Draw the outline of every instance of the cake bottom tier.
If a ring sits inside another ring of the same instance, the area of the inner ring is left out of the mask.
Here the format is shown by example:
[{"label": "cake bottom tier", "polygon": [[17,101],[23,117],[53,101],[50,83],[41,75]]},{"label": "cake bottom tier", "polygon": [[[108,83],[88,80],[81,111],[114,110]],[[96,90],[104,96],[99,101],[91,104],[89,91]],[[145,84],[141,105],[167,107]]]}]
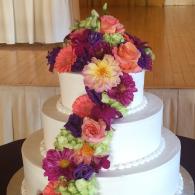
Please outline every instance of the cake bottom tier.
[{"label": "cake bottom tier", "polygon": [[[98,194],[103,195],[107,195],[109,194],[116,195],[173,195],[178,194],[178,191],[181,187],[181,179],[179,171],[180,157],[180,143],[177,137],[172,133],[168,130],[164,128],[162,134],[165,140],[165,148],[163,152],[157,158],[138,166],[129,168],[103,171],[97,177],[99,184],[99,190]],[[43,176],[43,171],[41,167],[42,160],[42,156],[40,154],[40,143],[43,138],[43,134],[42,130],[36,132],[24,142],[22,149],[23,160],[25,181],[27,186],[27,195],[36,195],[44,189],[48,182],[46,177]]]}]

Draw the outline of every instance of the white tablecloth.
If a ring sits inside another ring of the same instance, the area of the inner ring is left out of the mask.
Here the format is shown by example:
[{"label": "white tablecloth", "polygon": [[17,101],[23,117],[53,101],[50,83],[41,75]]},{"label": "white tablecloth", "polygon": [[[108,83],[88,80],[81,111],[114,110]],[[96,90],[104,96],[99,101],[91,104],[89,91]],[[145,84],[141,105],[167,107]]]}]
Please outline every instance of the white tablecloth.
[{"label": "white tablecloth", "polygon": [[0,43],[14,44],[15,43],[33,43],[35,42],[48,43],[63,42],[64,36],[70,32],[70,28],[74,20],[79,18],[79,0],[0,0]]}]

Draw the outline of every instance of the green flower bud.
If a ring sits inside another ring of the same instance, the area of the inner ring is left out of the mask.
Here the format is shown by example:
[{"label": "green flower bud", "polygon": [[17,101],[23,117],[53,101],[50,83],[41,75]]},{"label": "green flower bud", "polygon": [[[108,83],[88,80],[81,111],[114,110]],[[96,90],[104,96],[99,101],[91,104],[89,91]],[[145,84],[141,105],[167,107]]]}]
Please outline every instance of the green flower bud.
[{"label": "green flower bud", "polygon": [[112,46],[116,46],[121,43],[125,41],[124,37],[119,33],[109,34],[110,33],[105,33],[104,36],[104,40],[110,44]]},{"label": "green flower bud", "polygon": [[109,105],[114,108],[118,111],[124,116],[128,113],[128,109],[119,102],[111,98],[104,92],[102,95],[102,100],[100,100],[104,103]]}]

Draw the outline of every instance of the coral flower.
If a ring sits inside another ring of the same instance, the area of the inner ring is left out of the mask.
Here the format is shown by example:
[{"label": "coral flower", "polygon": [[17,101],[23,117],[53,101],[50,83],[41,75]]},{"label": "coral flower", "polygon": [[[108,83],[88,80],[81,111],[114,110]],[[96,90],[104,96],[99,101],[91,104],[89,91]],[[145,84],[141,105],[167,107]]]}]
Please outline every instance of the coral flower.
[{"label": "coral flower", "polygon": [[118,62],[114,60],[114,57],[110,55],[105,55],[102,61],[95,58],[92,58],[92,62],[85,66],[83,70],[84,80],[85,86],[90,87],[88,88],[93,89],[97,92],[101,92],[106,91],[116,86],[120,83],[120,77],[119,77],[122,73],[119,66]]},{"label": "coral flower", "polygon": [[76,164],[84,163],[85,164],[90,164],[93,156],[94,152],[93,148],[90,146],[88,146],[90,145],[86,143],[82,145],[84,146],[78,151],[76,153],[74,156],[74,160]]},{"label": "coral flower", "polygon": [[81,95],[83,96],[79,96],[75,101],[72,106],[73,110],[73,113],[77,115],[82,118],[89,116],[90,116],[92,108],[93,108],[95,104],[94,104],[88,96],[89,95]]},{"label": "coral flower", "polygon": [[71,45],[67,45],[67,46],[62,49],[61,49],[56,58],[55,64],[54,66],[56,70],[60,73],[65,72],[70,72],[71,70],[71,66],[75,63],[76,59],[76,56],[75,51]]},{"label": "coral flower", "polygon": [[120,45],[119,48],[115,47],[113,49],[113,53],[116,60],[118,61],[121,68],[123,72],[129,73],[130,72],[139,72],[143,69],[142,68],[138,66],[138,61],[141,55],[140,51],[138,50],[134,44],[130,42],[126,42],[126,43]]},{"label": "coral flower", "polygon": [[100,31],[103,33],[123,33],[125,30],[123,25],[119,23],[119,20],[114,17],[110,15],[105,15],[100,18],[101,22],[101,27]]},{"label": "coral flower", "polygon": [[92,143],[98,143],[102,141],[105,137],[105,134],[106,124],[101,118],[98,122],[90,118],[86,117],[85,117],[83,121],[82,130],[82,138],[86,141]]},{"label": "coral flower", "polygon": [[58,181],[53,181],[49,182],[47,186],[45,188],[41,194],[42,195],[60,195],[60,193],[57,193],[56,190],[58,186]]}]

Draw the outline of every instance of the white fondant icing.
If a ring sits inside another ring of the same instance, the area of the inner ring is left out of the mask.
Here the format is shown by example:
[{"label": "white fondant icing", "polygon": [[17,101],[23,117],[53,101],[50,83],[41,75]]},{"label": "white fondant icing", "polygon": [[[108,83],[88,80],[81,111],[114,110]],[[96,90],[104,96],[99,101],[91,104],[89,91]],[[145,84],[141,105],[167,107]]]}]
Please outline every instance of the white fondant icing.
[{"label": "white fondant icing", "polygon": [[[141,195],[171,195],[175,194],[179,185],[179,172],[180,150],[180,143],[177,137],[172,133],[164,128],[163,135],[165,142],[165,148],[163,152],[155,159],[148,163],[135,167],[127,168],[113,171],[109,170],[105,172],[101,172],[97,177],[99,182],[100,190],[100,195],[106,195],[110,194],[115,195],[121,194],[122,195],[132,194]],[[39,152],[39,145],[42,139],[43,135],[43,131],[39,131],[34,133],[31,137],[26,140],[22,148],[22,152],[24,165],[25,178],[28,188],[28,195],[34,195],[44,189],[47,184],[47,178],[43,176],[43,171],[41,167],[42,158]]]},{"label": "white fondant icing", "polygon": [[128,114],[133,114],[142,110],[146,107],[148,102],[146,97],[144,96],[143,95],[143,99],[140,105],[132,107],[131,108],[131,104],[128,108]]},{"label": "white fondant icing", "polygon": [[129,107],[130,109],[134,108],[138,106],[142,103],[143,99],[144,91],[144,85],[145,71],[143,70],[142,72],[136,73],[130,73],[130,74],[132,77],[135,83],[136,89],[137,87],[137,92],[134,93],[134,97],[133,101],[130,105]]},{"label": "white fondant icing", "polygon": [[[145,93],[148,102],[145,108],[140,112],[135,113],[127,116],[125,118],[116,120],[111,126],[115,129],[111,146],[111,153],[112,161],[113,165],[124,163],[126,163],[140,159],[150,154],[155,151],[158,147],[160,143],[161,139],[162,115],[163,106],[162,102],[158,97],[153,95],[149,93]],[[57,111],[56,107],[56,103],[58,99],[58,96],[50,99],[43,105],[43,117],[44,139],[45,145],[47,150],[53,148],[54,148],[53,144],[57,135],[59,134],[60,130],[64,125],[68,118],[68,115],[63,114]],[[126,155],[127,153],[131,153],[131,155]]]},{"label": "white fondant icing", "polygon": [[[112,165],[112,159],[111,162],[111,167],[108,169],[111,170],[121,169],[135,167],[147,163],[156,158],[162,153],[165,147],[165,141],[163,137],[161,141],[161,142],[158,148],[152,153],[140,159],[138,159],[134,161],[132,161],[125,163],[120,164]],[[102,170],[105,171],[107,170]]]},{"label": "white fondant icing", "polygon": [[[83,81],[83,77],[82,74],[76,73],[59,73],[60,91],[61,97],[56,106],[57,106],[57,110],[58,110],[63,113],[70,114],[72,111],[72,105],[76,98],[86,93],[85,88]],[[143,72],[135,73],[130,73],[130,74],[135,82],[135,85],[138,91],[134,93],[134,98],[128,108],[129,108],[129,114],[134,108],[138,108],[136,109],[140,110],[143,104],[144,83],[145,71],[141,71]],[[136,112],[134,111],[136,110],[132,111],[132,112]]]},{"label": "white fondant icing", "polygon": [[68,114],[72,112],[72,105],[74,101],[75,101],[77,97],[86,93],[82,75],[78,73],[68,73],[64,72],[66,73],[59,73],[60,91],[62,103],[64,107]]}]

